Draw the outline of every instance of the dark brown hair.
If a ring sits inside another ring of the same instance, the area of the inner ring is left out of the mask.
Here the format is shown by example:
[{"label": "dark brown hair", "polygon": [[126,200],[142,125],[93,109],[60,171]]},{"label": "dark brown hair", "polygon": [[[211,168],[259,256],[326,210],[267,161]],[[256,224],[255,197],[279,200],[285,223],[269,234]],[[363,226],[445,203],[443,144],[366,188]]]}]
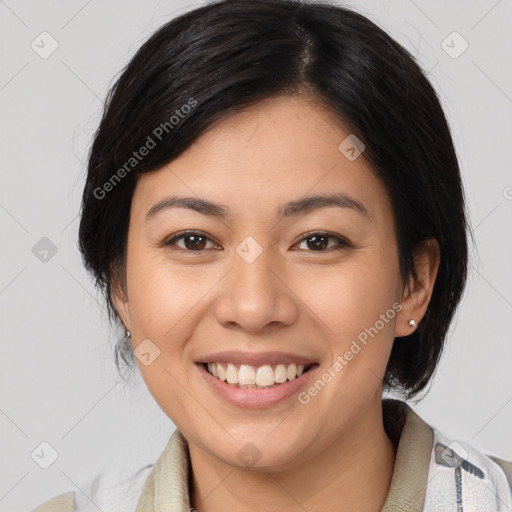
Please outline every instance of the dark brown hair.
[{"label": "dark brown hair", "polygon": [[[104,291],[111,320],[120,321],[111,298],[113,284],[123,282],[130,207],[138,176],[167,164],[183,152],[215,121],[227,117],[264,99],[281,95],[303,94],[321,100],[367,146],[363,155],[370,163],[390,194],[394,210],[400,267],[404,281],[414,273],[414,254],[423,241],[433,238],[439,243],[441,259],[435,286],[425,317],[411,336],[395,339],[385,378],[386,386],[401,389],[409,398],[424,389],[434,372],[442,351],[447,331],[462,294],[467,274],[467,224],[461,176],[450,130],[438,98],[427,77],[409,53],[369,19],[350,9],[318,1],[309,3],[296,0],[222,0],[209,3],[168,22],[155,32],[133,57],[109,93],[102,118],[90,152],[79,233],[79,246],[87,269],[93,273],[97,285]],[[119,370],[119,354],[128,366],[135,366],[130,340],[120,340],[114,353]],[[149,137],[156,143],[146,155],[135,159],[133,153],[149,143]]]}]

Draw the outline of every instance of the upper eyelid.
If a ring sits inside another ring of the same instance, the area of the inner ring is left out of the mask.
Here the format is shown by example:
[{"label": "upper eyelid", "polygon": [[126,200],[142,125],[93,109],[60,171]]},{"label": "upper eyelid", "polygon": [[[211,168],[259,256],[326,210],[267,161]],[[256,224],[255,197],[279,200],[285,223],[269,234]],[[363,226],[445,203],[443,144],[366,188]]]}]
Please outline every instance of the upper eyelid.
[{"label": "upper eyelid", "polygon": [[[302,235],[294,244],[295,245],[302,242],[315,235],[321,235],[337,240],[338,245],[345,245],[349,246],[352,245],[350,241],[343,236],[320,230],[311,230]],[[176,241],[180,240],[187,237],[196,235],[203,236],[213,243],[218,244],[211,236],[204,232],[199,230],[188,230],[176,234],[163,242],[163,245],[176,245]],[[203,252],[201,251],[191,251],[177,246],[178,248],[188,252]],[[318,251],[322,253],[326,251]]]},{"label": "upper eyelid", "polygon": [[197,230],[187,230],[183,232],[180,232],[172,236],[165,240],[164,240],[163,244],[169,244],[174,241],[179,240],[188,236],[202,236],[215,243],[217,243],[211,236],[204,232]]}]

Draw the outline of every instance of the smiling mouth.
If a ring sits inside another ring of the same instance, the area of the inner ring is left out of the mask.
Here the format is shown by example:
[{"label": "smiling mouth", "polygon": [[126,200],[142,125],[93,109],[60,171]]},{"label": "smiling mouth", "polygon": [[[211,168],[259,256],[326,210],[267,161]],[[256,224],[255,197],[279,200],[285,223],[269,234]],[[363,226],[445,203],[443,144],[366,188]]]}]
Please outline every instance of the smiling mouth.
[{"label": "smiling mouth", "polygon": [[288,364],[281,363],[273,365],[267,364],[259,366],[219,362],[220,363],[201,363],[208,373],[217,379],[236,388],[271,388],[289,381],[293,381],[309,371],[319,365],[315,363],[305,365],[292,363]]}]

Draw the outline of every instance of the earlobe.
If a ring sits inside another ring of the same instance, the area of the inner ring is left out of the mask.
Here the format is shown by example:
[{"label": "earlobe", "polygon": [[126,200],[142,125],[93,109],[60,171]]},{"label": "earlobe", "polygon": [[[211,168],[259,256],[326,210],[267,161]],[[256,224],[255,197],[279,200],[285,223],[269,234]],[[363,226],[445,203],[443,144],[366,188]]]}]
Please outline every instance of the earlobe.
[{"label": "earlobe", "polygon": [[440,262],[440,252],[437,240],[430,239],[423,242],[420,247],[416,252],[415,259],[415,263],[416,277],[410,276],[409,281],[405,289],[401,304],[402,308],[397,319],[395,337],[407,336],[414,332],[421,320],[424,316],[431,298]]}]

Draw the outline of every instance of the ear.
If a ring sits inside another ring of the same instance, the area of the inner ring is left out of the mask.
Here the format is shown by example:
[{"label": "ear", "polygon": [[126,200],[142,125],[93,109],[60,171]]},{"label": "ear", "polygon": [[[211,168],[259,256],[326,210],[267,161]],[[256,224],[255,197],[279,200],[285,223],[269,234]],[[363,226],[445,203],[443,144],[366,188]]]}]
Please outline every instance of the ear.
[{"label": "ear", "polygon": [[114,282],[111,289],[112,296],[112,300],[115,306],[116,310],[122,321],[126,329],[131,330],[131,314],[129,302],[128,300],[126,287],[121,284]]},{"label": "ear", "polygon": [[[402,308],[397,318],[395,337],[406,336],[414,332],[425,314],[432,294],[440,262],[440,250],[437,240],[433,239],[428,239],[422,243],[416,252],[414,258],[416,273],[416,279],[411,275],[408,282],[404,288],[401,302]],[[417,324],[413,326],[408,325],[410,320],[414,320]]]}]

